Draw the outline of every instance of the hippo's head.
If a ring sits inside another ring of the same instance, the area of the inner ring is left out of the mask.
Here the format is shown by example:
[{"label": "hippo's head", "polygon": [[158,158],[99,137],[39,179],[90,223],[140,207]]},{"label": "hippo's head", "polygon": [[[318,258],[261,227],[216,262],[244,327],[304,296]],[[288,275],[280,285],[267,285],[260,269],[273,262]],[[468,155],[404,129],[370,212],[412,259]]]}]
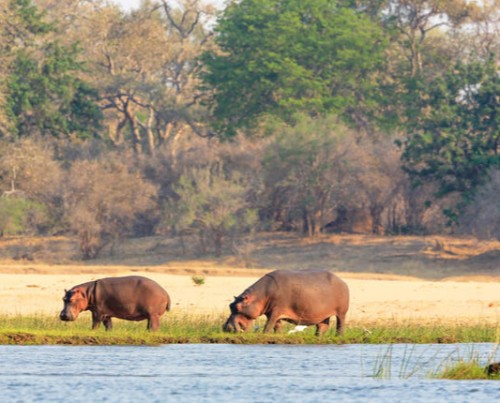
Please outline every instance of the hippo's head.
[{"label": "hippo's head", "polygon": [[260,315],[259,306],[254,299],[252,295],[245,293],[237,297],[229,306],[231,314],[223,326],[223,330],[227,332],[235,332],[248,331],[252,326],[253,320]]},{"label": "hippo's head", "polygon": [[249,330],[252,326],[253,320],[241,314],[231,314],[223,326],[223,330],[226,332],[245,332]]},{"label": "hippo's head", "polygon": [[65,289],[65,296],[63,297],[64,307],[60,314],[60,319],[64,321],[72,321],[76,320],[80,312],[88,308],[88,301],[86,295],[82,289],[78,288],[73,288],[67,292]]}]

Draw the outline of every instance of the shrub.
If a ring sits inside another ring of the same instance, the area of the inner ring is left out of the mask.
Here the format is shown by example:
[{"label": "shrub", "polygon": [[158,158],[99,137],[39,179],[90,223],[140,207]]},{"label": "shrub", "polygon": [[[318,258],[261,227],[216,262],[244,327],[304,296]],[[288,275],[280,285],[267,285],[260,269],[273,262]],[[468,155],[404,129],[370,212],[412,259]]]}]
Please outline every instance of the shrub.
[{"label": "shrub", "polygon": [[220,257],[224,240],[230,236],[235,236],[248,231],[257,224],[257,212],[251,208],[246,198],[248,190],[245,183],[236,175],[226,175],[222,169],[193,168],[181,176],[179,183],[175,190],[178,196],[176,200],[167,204],[166,213],[170,220],[175,221],[178,229],[183,230],[193,229],[198,232],[202,253],[206,252],[205,238],[211,242],[215,255]]},{"label": "shrub", "polygon": [[0,234],[5,235],[30,235],[35,234],[48,225],[49,219],[46,206],[41,203],[24,198],[14,197],[0,197]]},{"label": "shrub", "polygon": [[145,181],[138,175],[129,171],[128,167],[122,162],[114,161],[108,157],[106,161],[76,161],[69,171],[65,194],[66,218],[72,231],[77,234],[80,240],[80,248],[84,259],[95,258],[103,247],[111,241],[115,241],[131,234],[135,222],[143,214],[155,209],[156,188],[151,184]]},{"label": "shrub", "polygon": [[194,284],[198,286],[205,284],[205,276],[201,275],[193,275],[191,278]]},{"label": "shrub", "polygon": [[493,238],[500,239],[500,205],[499,201],[500,193],[500,169],[495,169],[491,171],[489,176],[490,180],[478,189],[466,208],[464,213],[460,218],[459,222],[461,232],[467,234],[471,234],[480,238]]}]

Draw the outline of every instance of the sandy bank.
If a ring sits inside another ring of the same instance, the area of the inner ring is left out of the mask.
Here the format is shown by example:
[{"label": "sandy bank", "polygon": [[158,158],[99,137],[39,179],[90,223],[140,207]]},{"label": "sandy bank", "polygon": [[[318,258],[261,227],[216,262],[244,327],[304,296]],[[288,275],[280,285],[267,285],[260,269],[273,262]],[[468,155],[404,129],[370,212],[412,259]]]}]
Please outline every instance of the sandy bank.
[{"label": "sandy bank", "polygon": [[[375,278],[369,275],[340,273],[351,289],[351,306],[348,319],[356,322],[381,320],[385,321],[404,320],[415,320],[434,323],[443,322],[451,323],[480,322],[500,323],[500,285],[498,281],[429,281],[405,278],[401,279],[386,279],[382,276]],[[106,276],[97,273],[79,274],[22,274],[0,273],[0,315],[20,315],[39,314],[57,315],[62,307],[62,298],[64,291],[79,283]],[[141,274],[154,279],[167,289],[173,301],[172,312],[196,314],[224,314],[228,312],[228,305],[234,296],[240,293],[257,279],[260,273],[256,276],[206,276],[205,285],[195,286],[190,275],[183,275],[134,271],[134,274]],[[113,272],[113,276],[131,274],[131,272]]]}]

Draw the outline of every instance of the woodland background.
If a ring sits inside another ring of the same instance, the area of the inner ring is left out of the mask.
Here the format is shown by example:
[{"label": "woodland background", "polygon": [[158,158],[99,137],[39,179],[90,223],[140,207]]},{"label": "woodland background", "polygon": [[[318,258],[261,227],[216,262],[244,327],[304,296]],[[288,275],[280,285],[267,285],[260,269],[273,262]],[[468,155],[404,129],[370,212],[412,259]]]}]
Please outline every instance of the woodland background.
[{"label": "woodland background", "polygon": [[156,235],[195,240],[199,254],[220,254],[259,233],[285,231],[312,237],[324,232],[384,234],[464,234],[487,238],[500,238],[500,155],[500,2],[496,0],[473,1],[457,0],[231,0],[221,11],[199,0],[143,1],[139,8],[128,13],[103,0],[0,0],[0,233],[3,237],[65,235],[78,240],[81,259],[95,259],[106,246],[117,245],[126,238]]}]

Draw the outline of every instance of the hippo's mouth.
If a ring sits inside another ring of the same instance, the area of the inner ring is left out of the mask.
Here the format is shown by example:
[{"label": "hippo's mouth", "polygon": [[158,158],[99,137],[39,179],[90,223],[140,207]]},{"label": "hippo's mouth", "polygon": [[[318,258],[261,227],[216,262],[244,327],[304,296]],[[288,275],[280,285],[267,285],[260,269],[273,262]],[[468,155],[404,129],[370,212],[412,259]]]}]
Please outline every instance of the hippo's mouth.
[{"label": "hippo's mouth", "polygon": [[66,314],[67,313],[61,312],[60,316],[60,320],[65,321],[74,321],[76,319],[75,316]]}]

